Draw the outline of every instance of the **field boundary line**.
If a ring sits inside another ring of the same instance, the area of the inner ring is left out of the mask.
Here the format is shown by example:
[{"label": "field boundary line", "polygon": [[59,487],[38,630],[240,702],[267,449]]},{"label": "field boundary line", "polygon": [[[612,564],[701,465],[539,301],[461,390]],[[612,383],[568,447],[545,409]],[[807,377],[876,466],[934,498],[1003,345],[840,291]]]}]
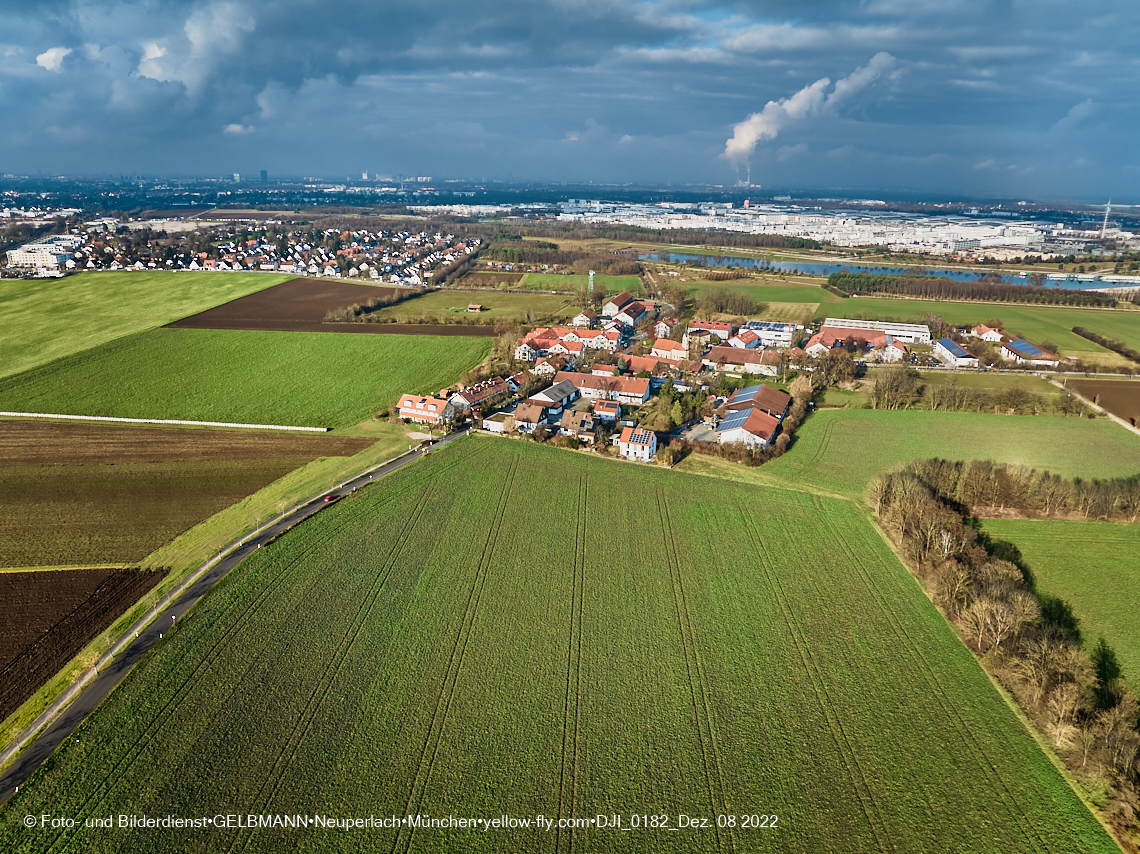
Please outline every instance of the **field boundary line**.
[{"label": "field boundary line", "polygon": [[[246,545],[251,541],[317,499],[330,490],[324,489],[308,497],[225,546],[158,601],[120,636],[95,665],[85,671],[14,739],[0,751],[0,770],[8,765],[39,732],[54,721],[69,705],[129,643],[173,602],[222,560]],[[338,489],[355,479],[380,469],[415,452],[405,451],[382,462],[372,465],[340,482],[334,489]]]},{"label": "field boundary line", "polygon": [[327,433],[333,428],[286,425],[275,425],[172,419],[153,419],[122,417],[19,412],[9,411],[0,411],[0,416],[19,418],[36,418],[58,420],[71,420],[105,422],[216,427],[264,430],[313,432]]},{"label": "field boundary line", "polygon": [[[505,485],[477,565],[467,603],[430,722],[420,760],[410,788],[405,814],[412,815],[412,805],[416,799],[416,789],[420,790],[416,810],[418,814],[426,795],[431,774],[443,739],[443,731],[454,697],[469,640],[473,630],[492,555],[495,549],[509,503],[520,461],[516,455],[507,475]],[[402,825],[393,842],[392,851],[399,850],[403,837]],[[405,850],[411,851],[415,830],[412,826],[408,831]]]},{"label": "field boundary line", "polygon": [[774,564],[744,505],[737,506],[762,564],[764,572],[789,630],[792,641],[816,696],[817,702],[850,777],[852,785],[871,832],[882,852],[889,849],[871,812],[879,813],[878,805],[874,798],[865,773],[859,763],[853,747],[837,718],[833,721],[831,701],[822,683],[806,637],[802,637],[802,629],[795,620],[781,581],[772,572],[770,568]]}]

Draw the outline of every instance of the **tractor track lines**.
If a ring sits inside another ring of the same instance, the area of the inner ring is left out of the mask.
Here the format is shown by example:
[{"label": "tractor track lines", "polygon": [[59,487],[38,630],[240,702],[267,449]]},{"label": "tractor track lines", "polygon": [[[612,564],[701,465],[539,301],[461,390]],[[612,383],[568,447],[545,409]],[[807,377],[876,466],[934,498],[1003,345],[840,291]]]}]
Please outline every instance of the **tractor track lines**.
[{"label": "tractor track lines", "polygon": [[883,822],[882,815],[865,772],[858,760],[858,755],[838,716],[833,714],[833,705],[802,629],[794,617],[781,581],[771,572],[772,560],[744,506],[737,506],[746,528],[761,560],[761,564],[786,623],[794,646],[815,694],[819,706],[846,767],[866,820],[880,850],[885,851],[891,850],[880,826]]},{"label": "tractor track lines", "polygon": [[[575,548],[572,581],[569,640],[567,652],[567,674],[565,694],[563,739],[558,808],[558,819],[574,815],[576,805],[581,703],[581,670],[585,583],[587,495],[588,482],[585,476],[580,479],[577,502],[577,523],[575,531]],[[561,850],[563,828],[559,827],[556,834],[555,851]],[[573,851],[574,829],[568,828],[568,850]],[[570,777],[567,783],[567,765],[569,761]]]},{"label": "tractor track lines", "polygon": [[[443,731],[452,703],[477,613],[490,564],[506,514],[520,462],[519,456],[514,456],[506,478],[506,482],[495,511],[495,516],[478,562],[457,636],[453,646],[439,696],[434,707],[418,766],[410,788],[405,810],[406,815],[418,813],[426,796],[430,779],[443,737]],[[404,851],[411,851],[415,828],[409,828],[406,837],[402,826],[397,832],[392,849],[397,852],[405,840]]]},{"label": "tractor track lines", "polygon": [[[145,730],[120,760],[109,769],[101,782],[92,788],[90,795],[80,807],[86,815],[90,810],[92,803],[105,796],[104,790],[109,782],[121,776],[121,771],[134,763],[145,748],[150,745],[169,719],[179,712],[198,682],[198,675],[215,662],[215,655],[222,648],[244,627],[248,619],[284,582],[294,564],[290,563],[281,567],[276,575],[250,602],[233,623],[221,632],[205,654],[198,656],[198,661],[188,675],[169,698],[153,715]],[[303,551],[302,556],[326,545],[335,535],[331,535],[313,543]],[[257,661],[253,660],[242,676],[257,665]],[[52,850],[61,837],[57,837],[48,850]]]},{"label": "tractor track lines", "polygon": [[827,532],[837,541],[851,564],[855,565],[859,579],[878,603],[881,610],[897,636],[905,643],[914,658],[927,673],[931,683],[936,687],[940,706],[946,719],[953,719],[957,724],[959,740],[968,746],[979,767],[985,769],[1013,815],[1019,816],[1024,822],[1020,829],[1027,840],[1036,840],[1044,851],[1052,850],[1037,828],[1034,821],[1025,813],[1021,803],[1014,795],[1005,779],[977,741],[974,731],[962,717],[957,705],[953,703],[941,681],[905,624],[869,577],[850,543],[835,531],[833,523],[824,512],[823,517]]},{"label": "tractor track lines", "polygon": [[[341,638],[329,663],[318,680],[277,758],[267,773],[260,788],[252,800],[254,808],[264,799],[266,804],[271,803],[284,778],[277,772],[295,756],[316,719],[319,709],[337,681],[338,676],[380,595],[384,588],[387,580],[411,538],[432,491],[430,486],[422,492],[418,503],[406,519],[386,560]],[[236,845],[243,851],[252,839],[252,833],[243,840],[238,836],[226,850],[233,850]]]},{"label": "tractor track lines", "polygon": [[[731,812],[728,802],[707,693],[690,612],[683,585],[681,566],[671,519],[663,491],[658,490],[657,500],[675,609],[694,713],[711,807],[715,812],[720,807],[725,814]],[[719,825],[716,830],[718,848],[725,848]],[[725,829],[732,849],[736,849],[734,833]]]}]

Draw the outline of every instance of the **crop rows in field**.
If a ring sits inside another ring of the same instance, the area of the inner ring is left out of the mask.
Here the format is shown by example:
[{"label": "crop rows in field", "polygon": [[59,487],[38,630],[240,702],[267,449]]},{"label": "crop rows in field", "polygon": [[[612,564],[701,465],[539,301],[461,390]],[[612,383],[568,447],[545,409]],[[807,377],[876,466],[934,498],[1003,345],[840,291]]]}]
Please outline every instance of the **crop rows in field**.
[{"label": "crop rows in field", "polygon": [[[985,675],[862,516],[846,502],[594,459],[505,440],[474,438],[452,445],[326,511],[254,556],[200,604],[9,805],[4,815],[138,813],[199,815],[309,811],[341,814],[590,817],[601,814],[680,813],[714,819],[709,830],[634,834],[588,828],[480,836],[399,828],[370,837],[385,850],[851,851],[855,850],[1112,851],[1114,846],[992,688]],[[282,834],[203,831],[202,845],[297,851],[355,848],[355,837],[312,830]],[[74,832],[26,830],[0,823],[0,844],[25,852],[75,844]],[[177,830],[82,837],[90,851],[179,844]],[[723,813],[779,814],[776,831],[714,827]]]},{"label": "crop rows in field", "polygon": [[335,427],[357,423],[396,401],[401,393],[434,393],[483,359],[491,347],[486,339],[359,335],[186,329],[159,329],[122,339],[0,381],[0,409],[8,411]]}]

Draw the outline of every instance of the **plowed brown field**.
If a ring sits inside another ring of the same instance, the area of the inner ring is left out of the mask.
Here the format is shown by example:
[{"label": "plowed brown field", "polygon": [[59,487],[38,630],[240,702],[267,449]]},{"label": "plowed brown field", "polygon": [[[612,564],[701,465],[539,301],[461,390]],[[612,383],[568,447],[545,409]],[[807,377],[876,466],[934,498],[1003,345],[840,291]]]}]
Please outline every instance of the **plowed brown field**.
[{"label": "plowed brown field", "polygon": [[90,569],[83,570],[0,573],[0,720],[4,719],[161,579],[165,572],[122,569]]},{"label": "plowed brown field", "polygon": [[1068,385],[1087,398],[1096,402],[1110,412],[1135,426],[1140,426],[1140,383],[1115,380],[1089,380],[1069,380]]},{"label": "plowed brown field", "polygon": [[495,333],[492,326],[476,326],[378,323],[325,323],[324,319],[328,312],[355,304],[363,304],[376,297],[391,293],[398,289],[355,284],[332,279],[298,278],[172,323],[168,327],[178,328],[351,333],[483,337],[494,337]]},{"label": "plowed brown field", "polygon": [[10,421],[0,421],[0,566],[80,565],[86,563],[128,563],[137,561],[182,532],[317,457],[353,455],[370,444],[368,439],[103,425]]}]

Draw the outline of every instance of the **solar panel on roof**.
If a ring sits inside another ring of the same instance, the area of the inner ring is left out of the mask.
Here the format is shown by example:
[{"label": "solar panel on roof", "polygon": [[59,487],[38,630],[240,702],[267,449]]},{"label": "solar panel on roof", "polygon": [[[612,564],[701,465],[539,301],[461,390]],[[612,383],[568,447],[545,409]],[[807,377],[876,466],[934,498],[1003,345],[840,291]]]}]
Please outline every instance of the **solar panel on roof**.
[{"label": "solar panel on roof", "polygon": [[1021,340],[1015,340],[1007,343],[1007,346],[1023,357],[1032,358],[1038,358],[1046,356],[1045,352],[1025,341]]},{"label": "solar panel on roof", "polygon": [[971,358],[969,353],[949,338],[941,338],[938,343],[955,357],[960,358]]},{"label": "solar panel on roof", "polygon": [[744,402],[754,399],[762,387],[761,383],[752,386],[746,387],[738,390],[733,394],[731,399],[733,403]]},{"label": "solar panel on roof", "polygon": [[725,418],[721,425],[717,428],[717,432],[725,431],[735,429],[742,427],[745,422],[751,414],[752,410],[746,409],[731,414]]}]

